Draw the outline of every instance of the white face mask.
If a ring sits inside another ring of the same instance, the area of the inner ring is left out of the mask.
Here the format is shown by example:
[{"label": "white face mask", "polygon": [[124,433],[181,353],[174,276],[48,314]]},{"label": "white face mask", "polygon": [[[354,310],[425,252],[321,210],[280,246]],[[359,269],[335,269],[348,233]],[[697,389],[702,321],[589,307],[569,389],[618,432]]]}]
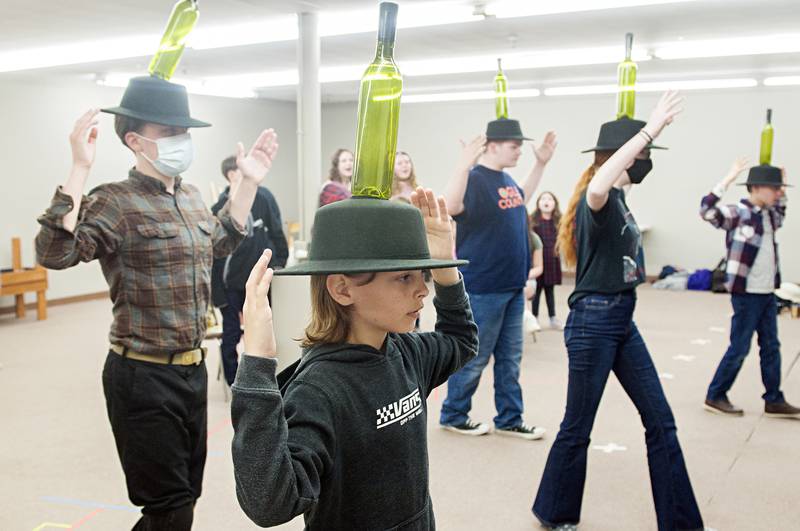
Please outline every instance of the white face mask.
[{"label": "white face mask", "polygon": [[156,144],[158,152],[158,156],[155,160],[151,160],[144,152],[141,153],[144,158],[153,165],[155,169],[164,175],[173,178],[186,171],[192,163],[193,157],[193,146],[191,136],[188,132],[178,135],[161,138],[154,140],[137,134],[137,136],[143,139]]}]

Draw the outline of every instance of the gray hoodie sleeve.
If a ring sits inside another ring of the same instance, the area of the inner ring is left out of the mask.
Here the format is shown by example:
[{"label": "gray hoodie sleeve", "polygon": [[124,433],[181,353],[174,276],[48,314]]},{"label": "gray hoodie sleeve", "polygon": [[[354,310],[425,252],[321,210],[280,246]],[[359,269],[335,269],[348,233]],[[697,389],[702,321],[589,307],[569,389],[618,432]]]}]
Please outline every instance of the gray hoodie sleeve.
[{"label": "gray hoodie sleeve", "polygon": [[462,281],[452,286],[435,285],[434,305],[437,315],[435,331],[431,333],[411,334],[406,336],[418,340],[419,360],[422,372],[421,376],[427,380],[426,394],[445,382],[451,374],[455,372],[476,356],[478,349],[478,328],[474,321],[468,298]]},{"label": "gray hoodie sleeve", "polygon": [[261,527],[278,525],[312,509],[319,498],[321,479],[330,468],[335,449],[331,401],[322,390],[308,383],[294,382],[282,398],[276,380],[277,360],[244,355],[241,360],[232,389],[232,419],[234,430],[232,449],[237,496],[241,507],[251,520]]}]

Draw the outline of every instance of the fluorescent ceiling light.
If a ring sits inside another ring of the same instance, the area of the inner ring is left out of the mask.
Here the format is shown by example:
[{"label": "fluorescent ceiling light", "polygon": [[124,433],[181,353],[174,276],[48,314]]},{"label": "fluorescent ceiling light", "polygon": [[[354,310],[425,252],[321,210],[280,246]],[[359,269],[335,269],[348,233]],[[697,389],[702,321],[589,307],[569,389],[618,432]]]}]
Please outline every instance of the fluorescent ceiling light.
[{"label": "fluorescent ceiling light", "polygon": [[[733,79],[699,80],[682,80],[646,83],[639,83],[633,88],[637,92],[659,92],[669,90],[692,90],[715,89],[744,88],[757,86],[757,80],[750,78],[735,78]],[[618,93],[618,85],[607,84],[603,85],[556,87],[544,89],[544,96],[558,96],[604,94]]]},{"label": "fluorescent ceiling light", "polygon": [[287,16],[273,17],[269,19],[222,26],[213,26],[207,27],[201,24],[190,34],[187,40],[187,47],[200,50],[222,48],[247,45],[296,40],[298,36],[298,27],[296,14]]},{"label": "fluorescent ceiling light", "polygon": [[766,86],[785,86],[800,85],[800,76],[782,76],[778,77],[769,77],[764,79],[763,84]]},{"label": "fluorescent ceiling light", "polygon": [[0,72],[6,72],[103,61],[143,56],[155,52],[160,36],[156,35],[141,35],[132,37],[66,44],[61,45],[0,52]]},{"label": "fluorescent ceiling light", "polygon": [[537,16],[564,13],[638,7],[654,5],[692,2],[696,0],[561,0],[557,2],[536,2],[529,0],[502,0],[488,3],[486,10],[487,14],[502,18]]},{"label": "fluorescent ceiling light", "polygon": [[[496,95],[494,91],[488,90],[486,91],[452,92],[446,93],[414,94],[402,96],[401,103],[443,102],[448,101],[458,101],[479,100],[494,99]],[[537,89],[521,89],[508,91],[508,97],[512,99],[516,99],[536,97],[542,93]]]},{"label": "fluorescent ceiling light", "polygon": [[[25,70],[146,56],[154,53],[161,36],[154,34],[56,45],[19,50],[0,51],[0,72]],[[202,22],[189,37],[186,47],[201,50],[296,40],[298,36],[297,18],[295,14],[237,24],[205,26]],[[461,1],[440,1],[405,5],[398,12],[398,27],[402,29],[453,24],[484,20],[483,15],[474,13],[473,7]],[[528,1],[496,2],[498,16],[505,18],[615,8],[690,1],[686,0],[562,0],[553,8],[536,7],[537,3]],[[321,37],[372,32],[377,30],[377,14],[375,9],[353,11],[323,12],[319,14],[319,33]]]},{"label": "fluorescent ceiling light", "polygon": [[[620,49],[616,47],[604,47],[569,50],[559,50],[510,54],[502,54],[504,71],[595,64],[614,64],[618,62]],[[483,72],[495,72],[497,67],[497,55],[486,55],[443,59],[431,59],[401,62],[399,66],[403,75],[408,77]],[[248,86],[261,88],[296,85],[299,81],[298,73],[295,69],[278,71],[220,76],[206,78],[207,82],[229,84],[240,83]],[[319,78],[321,83],[356,81],[360,80],[367,65],[362,64],[319,68]],[[650,60],[643,50],[635,50],[634,59],[640,62]]]},{"label": "fluorescent ceiling light", "polygon": [[661,59],[676,59],[714,57],[740,56],[770,54],[793,53],[800,52],[800,34],[783,34],[781,35],[769,35],[728,39],[689,41],[684,41],[656,47],[654,55]]},{"label": "fluorescent ceiling light", "polygon": [[[206,95],[233,98],[253,98],[258,96],[252,88],[240,84],[211,82],[204,81],[200,82],[188,79],[172,78],[171,81],[185,86],[189,93],[200,95]],[[136,74],[110,74],[102,78],[98,78],[97,83],[104,86],[119,87],[127,87],[128,83],[131,78],[136,76]]]}]

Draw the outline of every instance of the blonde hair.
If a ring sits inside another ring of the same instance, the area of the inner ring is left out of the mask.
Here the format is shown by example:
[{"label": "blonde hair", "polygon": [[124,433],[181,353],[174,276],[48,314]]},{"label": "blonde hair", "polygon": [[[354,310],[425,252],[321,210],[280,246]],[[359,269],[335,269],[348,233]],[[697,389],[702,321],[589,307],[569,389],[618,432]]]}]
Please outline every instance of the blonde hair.
[{"label": "blonde hair", "polygon": [[[412,190],[416,190],[418,186],[417,179],[415,172],[414,164],[412,159],[408,153],[403,151],[397,151],[395,157],[395,161],[397,156],[402,155],[408,157],[411,166],[411,170],[410,175],[408,180]],[[400,186],[399,181],[395,172],[393,171],[392,196],[400,194]]]},{"label": "blonde hair", "polygon": [[[312,275],[310,283],[311,299],[311,319],[304,331],[305,336],[301,341],[301,347],[306,348],[322,344],[336,344],[345,343],[350,334],[351,324],[351,318],[349,308],[341,305],[333,299],[328,290],[327,285],[328,275]],[[356,285],[361,286],[368,284],[376,277],[375,272],[356,275],[344,275],[350,278],[366,277],[363,279],[356,281]]]},{"label": "blonde hair", "polygon": [[577,208],[588,187],[589,184],[599,168],[609,159],[613,152],[607,151],[596,151],[594,162],[583,172],[576,186],[569,202],[566,210],[560,220],[556,247],[566,266],[571,268],[576,266],[577,262],[577,243],[575,235]]}]

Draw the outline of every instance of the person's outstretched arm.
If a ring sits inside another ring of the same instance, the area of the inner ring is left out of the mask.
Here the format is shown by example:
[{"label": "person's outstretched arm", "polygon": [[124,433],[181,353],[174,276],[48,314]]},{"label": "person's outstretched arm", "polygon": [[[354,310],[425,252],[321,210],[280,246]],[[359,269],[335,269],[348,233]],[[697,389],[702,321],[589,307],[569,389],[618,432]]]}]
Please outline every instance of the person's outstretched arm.
[{"label": "person's outstretched arm", "polygon": [[749,165],[747,157],[740,157],[735,160],[726,176],[701,200],[700,213],[701,217],[715,227],[727,230],[732,230],[738,225],[740,218],[738,207],[735,205],[718,205],[721,198],[729,187],[737,178]]},{"label": "person's outstretched arm", "polygon": [[460,214],[464,211],[464,196],[466,192],[470,170],[476,164],[478,159],[485,149],[486,139],[485,135],[479,135],[473,139],[468,143],[461,142],[462,150],[455,173],[448,182],[446,186],[444,196],[450,215],[456,216]]},{"label": "person's outstretched arm", "polygon": [[[478,343],[478,334],[462,279],[455,267],[430,270],[435,286],[434,305],[437,317],[434,333],[404,334],[401,340],[410,342],[419,364],[421,375],[425,380],[427,394],[445,381],[452,374],[477,355]],[[432,259],[448,260],[453,259],[453,248],[454,236],[447,205],[443,197],[436,198],[430,189],[417,188],[411,195],[411,203],[420,210],[425,225],[429,250]]]},{"label": "person's outstretched arm", "polygon": [[99,189],[87,196],[83,193],[96,153],[96,141],[98,133],[97,109],[90,109],[77,120],[70,136],[72,164],[66,183],[57,189],[50,206],[38,219],[41,226],[36,238],[37,263],[51,269],[63,269],[73,266],[82,261],[87,262],[115,252],[122,240],[120,226],[124,221],[114,195]]},{"label": "person's outstretched arm", "polygon": [[532,199],[542,179],[545,168],[551,159],[557,146],[557,141],[555,131],[548,131],[542,143],[537,147],[534,145],[532,149],[536,160],[534,166],[522,186],[524,195],[524,199],[526,203]]},{"label": "person's outstretched arm", "polygon": [[620,148],[600,167],[588,186],[586,199],[588,205],[592,211],[599,211],[606,205],[610,191],[621,175],[629,166],[640,152],[653,140],[658,137],[665,127],[671,124],[676,115],[682,111],[680,105],[683,100],[677,92],[667,91],[661,98],[652,113],[649,120],[640,133],[633,137]]},{"label": "person's outstretched arm", "polygon": [[313,508],[320,496],[322,479],[331,466],[336,444],[333,428],[333,405],[323,390],[307,383],[297,383],[282,397],[276,380],[277,354],[271,312],[267,296],[273,273],[268,267],[272,252],[267,249],[254,267],[247,282],[244,309],[244,355],[240,363],[232,390],[231,412],[234,431],[232,450],[237,496],[241,507],[251,520],[262,527],[279,525]]}]

